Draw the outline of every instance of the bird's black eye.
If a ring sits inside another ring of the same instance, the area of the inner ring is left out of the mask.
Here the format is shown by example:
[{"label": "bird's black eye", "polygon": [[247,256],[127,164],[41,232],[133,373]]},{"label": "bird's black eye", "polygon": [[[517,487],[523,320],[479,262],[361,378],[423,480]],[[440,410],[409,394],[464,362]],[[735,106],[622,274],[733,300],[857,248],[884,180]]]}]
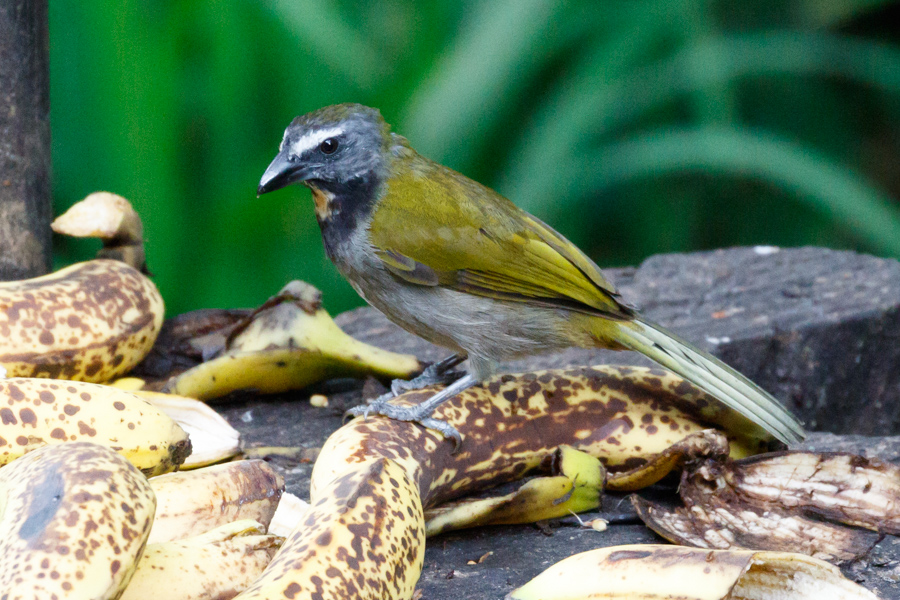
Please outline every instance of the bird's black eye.
[{"label": "bird's black eye", "polygon": [[338,147],[338,141],[333,138],[328,138],[320,143],[319,148],[322,153],[328,155],[332,154],[337,151]]}]

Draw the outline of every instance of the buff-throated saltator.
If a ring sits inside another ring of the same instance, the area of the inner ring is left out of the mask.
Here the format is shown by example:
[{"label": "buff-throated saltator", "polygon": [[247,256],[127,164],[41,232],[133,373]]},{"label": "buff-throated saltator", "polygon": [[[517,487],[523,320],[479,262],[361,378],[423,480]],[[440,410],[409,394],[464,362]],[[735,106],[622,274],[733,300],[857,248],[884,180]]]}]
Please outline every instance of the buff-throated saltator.
[{"label": "buff-throated saltator", "polygon": [[[404,329],[455,352],[456,358],[437,367],[446,367],[469,358],[468,373],[413,410],[390,405],[388,394],[373,406],[358,410],[419,422],[456,438],[455,429],[428,416],[440,402],[493,375],[500,361],[575,346],[635,350],[663,365],[760,425],[783,442],[796,442],[805,436],[802,426],[778,401],[730,367],[647,320],[621,300],[615,288],[588,257],[557,232],[494,191],[416,153],[405,138],[392,132],[377,110],[356,104],[330,106],[294,119],[285,132],[278,154],[264,173],[258,188],[259,195],[298,182],[311,189],[327,255],[363,298]],[[439,372],[434,369],[418,383],[428,383]]]}]

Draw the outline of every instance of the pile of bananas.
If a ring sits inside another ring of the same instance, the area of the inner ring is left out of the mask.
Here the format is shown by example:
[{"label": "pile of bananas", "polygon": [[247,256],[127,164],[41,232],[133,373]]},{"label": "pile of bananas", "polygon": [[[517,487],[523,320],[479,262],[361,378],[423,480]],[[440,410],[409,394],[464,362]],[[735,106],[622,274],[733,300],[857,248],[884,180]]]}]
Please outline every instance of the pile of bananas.
[{"label": "pile of bananas", "polygon": [[[440,407],[434,416],[455,426],[463,438],[459,447],[419,425],[382,418],[355,419],[330,435],[314,467],[309,505],[285,492],[283,478],[262,460],[231,460],[240,454],[239,434],[201,400],[243,389],[272,393],[303,387],[328,376],[372,374],[383,379],[412,377],[424,367],[416,358],[375,349],[343,334],[322,308],[320,294],[306,284],[293,282],[259,309],[196,337],[202,363],[154,382],[122,377],[149,353],[163,325],[163,301],[145,271],[141,222],[125,199],[99,192],[87,198],[53,223],[57,232],[103,239],[102,257],[38,279],[0,284],[0,393],[0,598],[143,599],[412,599],[422,568],[426,538],[449,530],[491,524],[532,522],[598,508],[604,490],[636,491],[684,468],[685,486],[704,477],[745,495],[786,492],[791,470],[776,461],[769,470],[752,467],[774,440],[762,429],[665,370],[630,367],[591,367],[501,376],[466,391]],[[869,591],[843,578],[836,568],[817,558],[785,552],[752,551],[707,543],[708,549],[645,545],[602,549],[568,558],[509,595],[509,599],[654,598],[875,598]],[[700,546],[718,521],[702,530],[684,525],[686,514],[635,501],[650,525],[675,542]],[[511,494],[471,500],[469,493],[532,476]],[[856,503],[853,524],[885,516],[876,505]],[[874,467],[885,483],[876,489],[887,499],[896,493],[898,474]],[[396,402],[414,404],[430,396],[430,389],[400,395]],[[852,480],[835,461],[831,484]],[[682,496],[700,505],[700,492]]]}]

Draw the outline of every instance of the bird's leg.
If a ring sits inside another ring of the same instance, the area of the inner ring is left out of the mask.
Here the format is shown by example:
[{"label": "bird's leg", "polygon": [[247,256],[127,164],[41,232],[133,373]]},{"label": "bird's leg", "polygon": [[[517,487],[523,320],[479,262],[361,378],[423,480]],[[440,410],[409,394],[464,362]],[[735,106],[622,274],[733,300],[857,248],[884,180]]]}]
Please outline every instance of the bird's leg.
[{"label": "bird's leg", "polygon": [[442,384],[449,385],[465,374],[451,370],[467,359],[467,353],[457,353],[430,365],[419,375],[411,380],[395,379],[391,384],[391,393],[396,396],[408,391],[420,389],[432,385]]},{"label": "bird's leg", "polygon": [[[392,384],[391,391],[378,397],[369,404],[353,407],[345,414],[364,417],[371,415],[379,415],[400,421],[416,423],[440,433],[446,438],[454,441],[454,453],[463,440],[456,428],[446,422],[430,417],[435,409],[447,400],[478,383],[483,379],[476,374],[467,374],[460,377],[453,372],[455,381],[423,402],[415,406],[398,406],[390,402],[397,391]],[[457,354],[430,366],[419,377],[404,383],[411,384],[428,374],[426,385],[432,385],[436,376],[439,380],[446,380],[448,371],[466,359],[466,354]],[[410,389],[419,389],[411,386]],[[433,367],[433,371],[428,373]]]}]

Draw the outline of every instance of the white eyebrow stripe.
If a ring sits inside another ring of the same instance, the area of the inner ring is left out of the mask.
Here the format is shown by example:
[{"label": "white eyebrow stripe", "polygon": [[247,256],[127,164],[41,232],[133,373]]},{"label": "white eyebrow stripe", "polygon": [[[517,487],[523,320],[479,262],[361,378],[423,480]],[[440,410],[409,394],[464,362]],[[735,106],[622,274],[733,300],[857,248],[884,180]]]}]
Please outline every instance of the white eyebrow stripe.
[{"label": "white eyebrow stripe", "polygon": [[343,133],[343,128],[337,127],[322,129],[308,133],[294,142],[291,146],[291,153],[295,156],[300,156],[306,151],[317,146],[323,141],[328,138],[337,136]]}]

